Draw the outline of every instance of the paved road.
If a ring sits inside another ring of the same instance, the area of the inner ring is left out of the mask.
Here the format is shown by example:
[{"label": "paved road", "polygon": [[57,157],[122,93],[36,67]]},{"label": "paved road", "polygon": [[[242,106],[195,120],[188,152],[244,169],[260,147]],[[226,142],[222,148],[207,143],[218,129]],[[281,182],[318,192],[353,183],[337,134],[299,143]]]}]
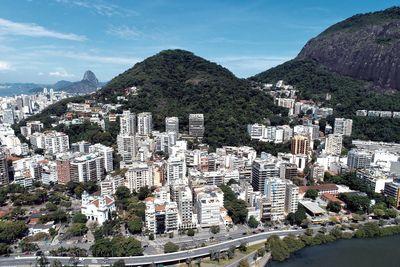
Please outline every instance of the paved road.
[{"label": "paved road", "polygon": [[[274,234],[283,236],[290,234],[299,234],[303,232],[303,230],[285,230],[281,231],[275,231],[260,233],[242,237],[205,247],[184,251],[166,254],[153,255],[130,257],[118,257],[108,258],[90,257],[80,258],[80,261],[76,264],[79,266],[99,266],[103,265],[108,266],[112,263],[120,259],[124,260],[126,265],[141,265],[162,263],[182,261],[191,258],[195,258],[209,255],[211,251],[223,251],[229,249],[232,245],[237,247],[244,243],[248,243],[266,240],[269,236]],[[36,261],[36,257],[29,257],[18,256],[14,257],[4,258],[0,259],[0,266],[35,266]],[[48,258],[50,262],[58,260],[63,264],[70,265],[72,264],[69,257],[53,257],[49,256]]]}]

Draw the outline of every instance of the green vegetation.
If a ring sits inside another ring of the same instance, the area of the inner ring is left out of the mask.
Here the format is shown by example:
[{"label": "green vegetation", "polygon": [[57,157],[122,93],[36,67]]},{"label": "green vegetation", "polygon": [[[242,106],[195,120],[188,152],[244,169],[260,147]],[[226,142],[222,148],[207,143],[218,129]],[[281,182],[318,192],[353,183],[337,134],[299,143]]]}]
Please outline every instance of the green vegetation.
[{"label": "green vegetation", "polygon": [[87,257],[88,255],[87,251],[84,249],[78,247],[74,247],[66,248],[61,246],[55,250],[52,250],[49,252],[51,256],[55,256],[72,257]]},{"label": "green vegetation", "polygon": [[384,196],[383,194],[374,192],[370,186],[365,182],[357,178],[355,173],[347,173],[340,176],[333,176],[328,173],[325,174],[324,182],[331,183],[347,185],[350,189],[363,192],[367,196],[356,197],[352,196],[348,194],[342,194],[338,197],[349,205],[346,201],[350,201],[350,205],[349,209],[355,211],[369,211],[369,201],[367,205],[367,200],[375,200],[377,205],[383,205],[384,209],[389,208],[395,206],[395,201],[392,197]]},{"label": "green vegetation", "polygon": [[[398,130],[400,126],[400,120],[391,118],[356,117],[355,112],[360,109],[375,110],[399,111],[400,92],[377,91],[367,82],[355,79],[332,72],[325,67],[312,61],[294,59],[255,76],[250,79],[255,81],[269,83],[274,83],[281,79],[297,88],[300,92],[300,98],[305,99],[312,99],[318,103],[322,103],[326,106],[334,108],[335,116],[342,116],[353,119],[353,131],[352,135],[354,139],[372,140],[389,142],[400,142],[400,134]],[[331,94],[331,100],[327,101],[325,98],[327,93]]]},{"label": "green vegetation", "polygon": [[248,219],[248,224],[250,228],[257,228],[259,224],[259,223],[255,218],[254,216],[250,216],[249,221]]},{"label": "green vegetation", "polygon": [[142,232],[143,224],[142,220],[139,218],[134,218],[133,220],[128,222],[128,230],[133,234],[137,234]]},{"label": "green vegetation", "polygon": [[312,189],[310,189],[306,191],[305,196],[306,198],[310,198],[314,200],[318,197],[318,190]]},{"label": "green vegetation", "polygon": [[79,212],[80,213],[75,214],[72,218],[72,222],[75,223],[80,223],[85,224],[87,221],[86,215],[83,214]]},{"label": "green vegetation", "polygon": [[273,113],[286,115],[287,111],[274,105],[271,97],[263,92],[252,89],[247,81],[239,79],[226,69],[183,50],[166,50],[141,62],[112,80],[99,93],[100,97],[108,102],[116,102],[117,95],[123,95],[125,89],[134,86],[139,88],[138,94],[129,96],[128,101],[124,107],[136,112],[148,111],[153,112],[153,120],[156,129],[163,129],[165,116],[178,116],[183,130],[187,130],[189,113],[205,113],[205,142],[214,148],[223,145],[239,145],[249,143],[249,138],[246,132],[247,123],[263,122],[264,118],[272,117]]},{"label": "green vegetation", "polygon": [[171,242],[167,242],[164,246],[164,253],[170,253],[179,251],[179,246],[174,243]]},{"label": "green vegetation", "polygon": [[72,236],[82,236],[87,233],[88,229],[84,223],[74,223],[68,228],[68,232],[67,233]]},{"label": "green vegetation", "polygon": [[16,240],[21,238],[25,235],[27,234],[27,228],[24,221],[15,221],[17,222],[11,221],[0,221],[0,243],[5,243],[10,244]]},{"label": "green vegetation", "polygon": [[218,234],[220,231],[220,227],[218,225],[214,225],[210,227],[210,230],[212,234]]},{"label": "green vegetation", "polygon": [[141,244],[141,242],[132,237],[125,237],[120,236],[110,239],[102,238],[95,241],[95,243],[91,246],[90,250],[92,251],[93,256],[98,257],[115,257],[134,256],[138,256],[143,254],[143,250]]},{"label": "green vegetation", "polygon": [[104,131],[99,125],[95,124],[86,121],[82,124],[70,125],[61,124],[55,127],[54,130],[66,133],[69,137],[70,142],[72,143],[84,140],[89,142],[93,144],[98,143],[105,144],[103,145],[111,146],[116,143],[116,135],[113,136],[110,132]]},{"label": "green vegetation", "polygon": [[236,224],[240,223],[242,224],[246,222],[248,213],[246,202],[237,198],[235,194],[229,186],[225,185],[221,185],[220,187],[221,189],[224,193],[224,207],[228,210],[228,214],[232,219],[233,223]]},{"label": "green vegetation", "polygon": [[345,30],[346,31],[350,31],[352,32],[359,29],[369,25],[375,25],[387,22],[389,20],[400,20],[400,8],[396,7],[392,7],[383,11],[372,12],[364,14],[355,15],[345,20],[335,24],[324,31],[321,35],[326,35]]}]

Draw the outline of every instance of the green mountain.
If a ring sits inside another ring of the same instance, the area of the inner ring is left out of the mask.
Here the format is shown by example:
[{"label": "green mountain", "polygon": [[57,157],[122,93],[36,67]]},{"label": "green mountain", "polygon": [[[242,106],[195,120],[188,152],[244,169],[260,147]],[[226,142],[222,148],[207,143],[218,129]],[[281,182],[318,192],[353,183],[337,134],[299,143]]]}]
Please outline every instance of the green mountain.
[{"label": "green mountain", "polygon": [[124,108],[129,108],[135,112],[149,111],[153,113],[153,118],[156,129],[164,130],[164,120],[166,116],[178,116],[181,127],[185,130],[188,124],[188,113],[205,113],[205,141],[212,146],[225,145],[235,145],[248,143],[246,128],[247,123],[261,122],[268,117],[272,117],[272,121],[278,122],[285,119],[273,114],[286,113],[284,109],[275,106],[271,98],[261,91],[252,89],[248,81],[235,77],[229,70],[195,55],[190,52],[182,50],[166,50],[146,59],[113,79],[103,88],[98,93],[101,99],[113,102],[118,95],[124,95],[125,89],[135,86],[139,89],[137,95],[130,95]]}]

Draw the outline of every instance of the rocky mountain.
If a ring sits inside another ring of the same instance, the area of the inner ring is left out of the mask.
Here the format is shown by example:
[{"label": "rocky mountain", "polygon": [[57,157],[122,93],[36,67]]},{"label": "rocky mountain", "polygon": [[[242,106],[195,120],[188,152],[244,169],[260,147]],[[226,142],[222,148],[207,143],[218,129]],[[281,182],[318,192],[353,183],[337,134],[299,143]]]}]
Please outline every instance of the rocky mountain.
[{"label": "rocky mountain", "polygon": [[382,88],[395,89],[400,90],[400,7],[394,7],[385,10],[371,13],[357,15],[353,16],[330,27],[319,35],[308,42],[298,55],[297,59],[304,60],[313,60],[340,74],[362,80],[369,81]]},{"label": "rocky mountain", "polygon": [[72,93],[83,93],[83,94],[95,92],[100,85],[99,81],[95,75],[92,71],[89,70],[85,72],[82,80],[77,82],[72,83],[66,86],[59,89],[57,90],[67,91],[65,92]]}]

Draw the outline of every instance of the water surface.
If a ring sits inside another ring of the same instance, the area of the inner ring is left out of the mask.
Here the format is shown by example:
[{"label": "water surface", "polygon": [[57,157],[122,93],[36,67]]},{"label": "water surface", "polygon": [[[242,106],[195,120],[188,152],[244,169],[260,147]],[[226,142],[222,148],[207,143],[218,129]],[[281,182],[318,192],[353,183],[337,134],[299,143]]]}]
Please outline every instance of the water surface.
[{"label": "water surface", "polygon": [[328,244],[306,248],[292,255],[290,259],[282,263],[274,262],[270,262],[265,266],[270,267],[353,267],[400,267],[400,235],[394,236],[370,239],[361,239],[341,240]]}]

